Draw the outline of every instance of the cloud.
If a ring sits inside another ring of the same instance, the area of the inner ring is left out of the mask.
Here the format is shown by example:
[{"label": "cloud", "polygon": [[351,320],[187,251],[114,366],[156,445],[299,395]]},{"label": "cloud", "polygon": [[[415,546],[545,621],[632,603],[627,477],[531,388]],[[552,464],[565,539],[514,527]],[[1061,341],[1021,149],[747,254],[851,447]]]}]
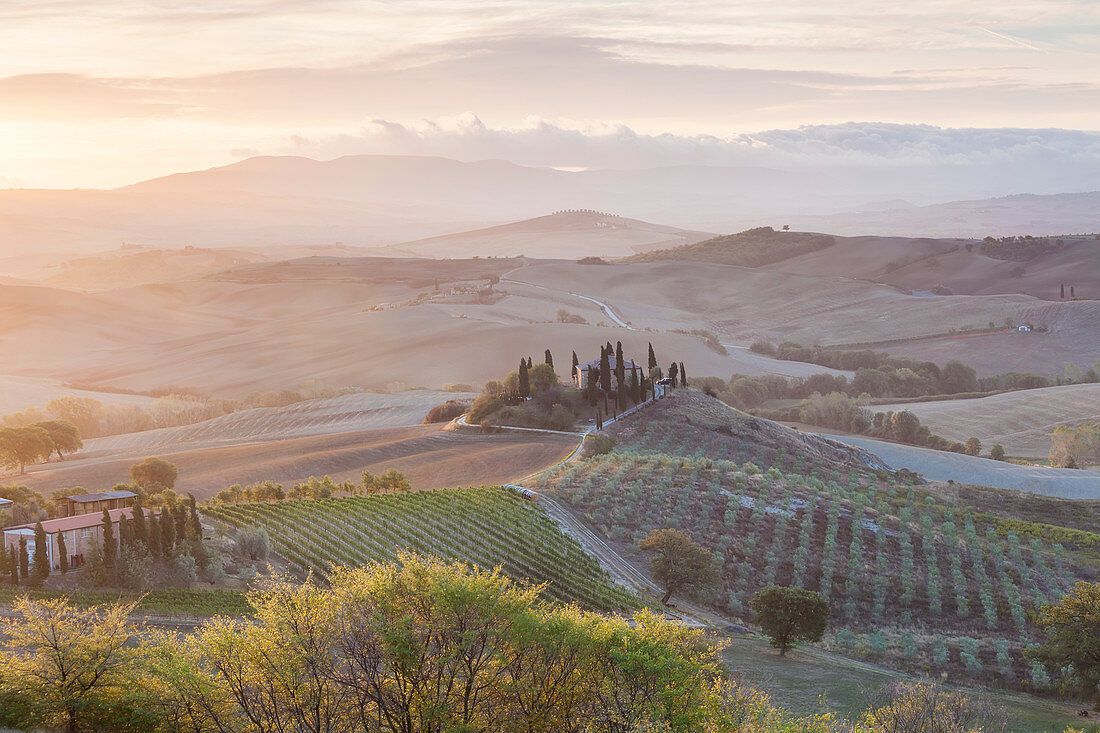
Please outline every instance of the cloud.
[{"label": "cloud", "polygon": [[958,128],[867,122],[808,126],[721,137],[713,135],[641,134],[625,124],[576,125],[533,118],[516,127],[490,127],[472,113],[409,125],[382,119],[372,120],[356,133],[317,138],[291,137],[276,152],[326,158],[355,154],[433,155],[463,160],[504,159],[525,165],[598,168],[642,168],[685,165],[750,166],[789,168],[824,166],[912,166],[1030,164],[1041,162],[1047,165],[1074,163],[1100,167],[1100,133],[1058,129]]}]

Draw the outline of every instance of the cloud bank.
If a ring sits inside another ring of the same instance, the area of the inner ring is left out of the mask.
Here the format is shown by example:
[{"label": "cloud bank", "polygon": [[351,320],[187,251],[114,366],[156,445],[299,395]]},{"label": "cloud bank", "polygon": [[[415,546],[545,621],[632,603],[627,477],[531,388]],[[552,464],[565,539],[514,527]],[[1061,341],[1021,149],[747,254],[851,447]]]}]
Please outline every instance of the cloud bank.
[{"label": "cloud bank", "polygon": [[491,127],[472,113],[467,114],[409,125],[380,119],[372,120],[356,133],[316,138],[293,136],[278,152],[324,158],[356,154],[433,155],[461,160],[504,159],[523,165],[580,168],[644,168],[685,165],[752,166],[786,168],[840,166],[1044,165],[1100,166],[1100,132],[1057,129],[959,128],[867,122],[807,126],[723,137],[711,135],[642,134],[623,124],[577,126],[534,118],[517,127]]}]

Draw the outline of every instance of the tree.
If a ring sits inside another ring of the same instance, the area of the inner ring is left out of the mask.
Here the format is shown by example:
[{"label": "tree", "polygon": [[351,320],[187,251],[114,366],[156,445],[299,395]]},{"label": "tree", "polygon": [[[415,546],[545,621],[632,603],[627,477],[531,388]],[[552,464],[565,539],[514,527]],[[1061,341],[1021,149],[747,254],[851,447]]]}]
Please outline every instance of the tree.
[{"label": "tree", "polygon": [[579,360],[575,349],[572,353],[571,376],[575,375],[577,368],[579,365]]},{"label": "tree", "polygon": [[257,611],[254,624],[215,620],[153,656],[145,679],[162,691],[163,706],[178,716],[172,730],[211,731],[210,714],[228,722],[223,731],[441,731],[736,730],[717,646],[699,630],[666,621],[646,610],[629,619],[584,612],[575,607],[540,605],[541,586],[516,585],[499,571],[476,570],[464,564],[402,554],[399,562],[333,571],[327,586],[276,581],[247,594]]},{"label": "tree", "polygon": [[149,550],[149,545],[148,530],[144,510],[140,496],[135,499],[132,514],[132,524],[131,529],[135,544],[139,544]]},{"label": "tree", "polygon": [[103,546],[102,550],[103,558],[103,563],[109,579],[113,581],[114,577],[114,572],[118,555],[118,544],[115,536],[113,523],[108,510],[104,508],[102,522]]},{"label": "tree", "polygon": [[175,465],[158,457],[150,457],[137,464],[132,465],[129,470],[132,481],[143,489],[150,492],[173,488],[178,477],[178,472]]},{"label": "tree", "polygon": [[771,639],[771,645],[779,650],[781,656],[785,656],[787,650],[800,641],[820,641],[827,626],[829,614],[828,602],[820,593],[800,588],[771,585],[755,593],[749,604],[754,614],[754,621]]},{"label": "tree", "polygon": [[657,368],[658,364],[653,347],[651,342],[649,342],[648,347],[648,368],[650,373],[651,378],[653,374],[653,370]]},{"label": "tree", "polygon": [[29,463],[33,464],[50,456],[54,449],[54,445],[50,439],[49,434],[44,428],[36,425],[31,426],[0,429],[0,460],[5,466],[13,468],[18,467],[21,475],[25,473],[25,466]]},{"label": "tree", "polygon": [[157,513],[150,511],[147,524],[147,534],[146,541],[151,555],[155,558],[162,556],[161,533]]},{"label": "tree", "polygon": [[994,444],[990,450],[990,458],[994,460],[1001,461],[1005,460],[1005,452],[1004,447],[1000,444]]},{"label": "tree", "polygon": [[868,733],[979,733],[984,730],[982,710],[963,694],[957,691],[945,689],[927,682],[896,682],[888,692],[888,700],[866,712],[860,717],[858,730]]},{"label": "tree", "polygon": [[69,559],[67,547],[63,531],[59,531],[57,543],[59,559],[59,569],[62,574],[63,575],[67,574],[69,567]]},{"label": "tree", "polygon": [[971,435],[965,442],[965,454],[972,456],[979,456],[981,449],[981,441],[976,437]]},{"label": "tree", "polygon": [[689,386],[687,381],[686,372],[683,362],[679,362],[679,379],[682,386],[685,387]]},{"label": "tree", "polygon": [[157,729],[155,713],[157,708],[152,699],[141,699],[148,687],[143,683],[142,646],[135,643],[139,631],[128,619],[136,603],[79,609],[60,599],[35,601],[25,597],[14,601],[12,618],[2,619],[4,656],[0,687],[10,707],[20,714],[20,728],[62,730],[72,733],[85,730],[146,731]]},{"label": "tree", "polygon": [[65,420],[49,420],[34,424],[44,429],[47,433],[52,443],[59,460],[64,460],[63,452],[74,453],[83,447],[79,431],[72,423]]},{"label": "tree", "polygon": [[675,529],[655,529],[638,544],[641,550],[656,552],[651,561],[654,578],[667,589],[661,603],[667,604],[672,595],[688,588],[701,588],[711,585],[717,581],[718,573],[712,554],[684,533]]},{"label": "tree", "polygon": [[669,378],[671,381],[671,386],[674,388],[678,386],[678,366],[676,362],[673,362],[669,369]]},{"label": "tree", "polygon": [[1063,299],[1065,298],[1065,286],[1064,284],[1060,284],[1060,298]]},{"label": "tree", "polygon": [[21,536],[19,542],[18,560],[19,574],[25,583],[29,580],[30,570],[30,564],[28,551],[27,540],[25,536]]},{"label": "tree", "polygon": [[1037,626],[1045,635],[1044,641],[1034,652],[1034,656],[1052,669],[1070,668],[1072,678],[1086,695],[1100,695],[1100,584],[1081,581],[1057,603],[1044,606],[1039,611]]},{"label": "tree", "polygon": [[939,389],[946,394],[952,394],[976,391],[978,383],[976,373],[974,369],[957,360],[950,360],[941,369],[939,377]]},{"label": "tree", "polygon": [[36,584],[42,583],[49,575],[51,570],[48,549],[48,538],[40,521],[35,524],[34,531],[34,540],[35,550],[33,574],[34,578]]},{"label": "tree", "polygon": [[189,518],[187,532],[188,539],[192,541],[201,541],[202,537],[202,528],[200,519],[197,510],[197,503],[193,494],[188,493],[188,502]]},{"label": "tree", "polygon": [[160,513],[159,526],[161,550],[162,555],[166,558],[170,558],[174,556],[175,552],[175,523],[171,511],[166,507]]},{"label": "tree", "polygon": [[527,363],[522,357],[521,359],[518,371],[518,392],[520,397],[525,399],[530,396],[529,373]]},{"label": "tree", "polygon": [[411,483],[405,475],[396,469],[391,467],[378,477],[377,484],[380,490],[392,492],[411,491],[412,487]]},{"label": "tree", "polygon": [[599,379],[599,385],[604,394],[605,402],[605,410],[608,396],[612,388],[611,381],[611,373],[609,357],[610,346],[602,348],[601,353]]},{"label": "tree", "polygon": [[616,380],[616,390],[620,392],[625,383],[625,364],[622,345],[621,341],[617,341],[615,353],[616,363],[614,373]]},{"label": "tree", "polygon": [[553,357],[550,349],[549,348],[545,350],[544,359],[544,363],[548,365],[552,368],[554,367]]}]

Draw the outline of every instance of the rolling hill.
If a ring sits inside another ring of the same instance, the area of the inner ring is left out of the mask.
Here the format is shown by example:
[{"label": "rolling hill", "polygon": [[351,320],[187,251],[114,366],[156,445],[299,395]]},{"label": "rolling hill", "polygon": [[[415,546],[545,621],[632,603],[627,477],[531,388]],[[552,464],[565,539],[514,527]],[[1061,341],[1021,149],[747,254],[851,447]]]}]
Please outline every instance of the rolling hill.
[{"label": "rolling hill", "polygon": [[[857,170],[843,167],[793,171],[752,167],[675,166],[638,169],[566,171],[522,166],[498,160],[466,162],[431,157],[358,155],[323,161],[291,156],[251,158],[223,166],[161,177],[112,190],[0,190],[0,257],[15,255],[32,247],[41,252],[89,253],[131,243],[165,248],[318,245],[378,247],[537,217],[549,210],[594,209],[691,230],[732,231],[769,224],[842,234],[878,233],[907,236],[972,236],[1100,231],[1095,193],[1013,197],[977,201],[976,197],[1026,189],[1027,182],[1007,182],[972,170],[970,177],[939,169],[878,168]],[[864,201],[895,198],[929,202],[957,199],[954,203],[861,213],[850,209]]]},{"label": "rolling hill", "polygon": [[1077,580],[1100,578],[1098,499],[1076,501],[1027,493],[906,480],[868,465],[867,455],[739,412],[694,391],[685,391],[610,426],[618,441],[612,453],[554,468],[530,484],[565,504],[618,552],[644,570],[648,558],[637,550],[637,541],[655,528],[679,528],[716,555],[723,576],[719,588],[696,593],[693,599],[735,616],[749,613],[746,604],[756,590],[771,583],[817,590],[830,600],[830,648],[909,670],[945,675],[954,682],[980,683],[1028,689],[1045,681],[1034,673],[1023,651],[1035,636],[1029,611],[1058,597]]},{"label": "rolling hill", "polygon": [[1076,427],[1088,421],[1100,422],[1100,384],[1078,384],[1004,393],[978,399],[876,405],[873,410],[880,411],[905,409],[911,411],[934,432],[949,439],[963,442],[970,436],[978,436],[986,450],[994,443],[1002,444],[1009,456],[1045,457],[1051,445],[1051,435],[1055,427],[1062,425]]},{"label": "rolling hill", "polygon": [[750,267],[758,267],[778,262],[807,253],[821,250],[833,245],[835,241],[832,236],[806,232],[775,231],[770,227],[762,227],[676,247],[649,251],[626,258],[626,262],[686,261]]},{"label": "rolling hill", "polygon": [[651,250],[688,244],[710,237],[705,233],[679,229],[592,211],[562,211],[549,215],[489,228],[404,243],[390,248],[396,253],[405,253],[417,256],[460,258],[476,256],[512,257],[524,254],[541,258],[577,259],[587,256],[618,257]]}]

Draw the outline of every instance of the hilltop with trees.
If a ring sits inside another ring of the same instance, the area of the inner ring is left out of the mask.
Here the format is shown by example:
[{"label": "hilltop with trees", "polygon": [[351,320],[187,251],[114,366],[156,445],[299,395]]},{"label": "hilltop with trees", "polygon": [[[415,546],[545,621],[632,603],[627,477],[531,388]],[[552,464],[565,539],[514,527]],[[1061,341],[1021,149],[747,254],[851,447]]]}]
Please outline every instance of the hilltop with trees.
[{"label": "hilltop with trees", "polygon": [[829,247],[835,243],[834,236],[803,232],[778,231],[766,226],[747,230],[669,249],[656,250],[640,253],[624,259],[625,262],[696,261],[747,267],[760,267]]}]

